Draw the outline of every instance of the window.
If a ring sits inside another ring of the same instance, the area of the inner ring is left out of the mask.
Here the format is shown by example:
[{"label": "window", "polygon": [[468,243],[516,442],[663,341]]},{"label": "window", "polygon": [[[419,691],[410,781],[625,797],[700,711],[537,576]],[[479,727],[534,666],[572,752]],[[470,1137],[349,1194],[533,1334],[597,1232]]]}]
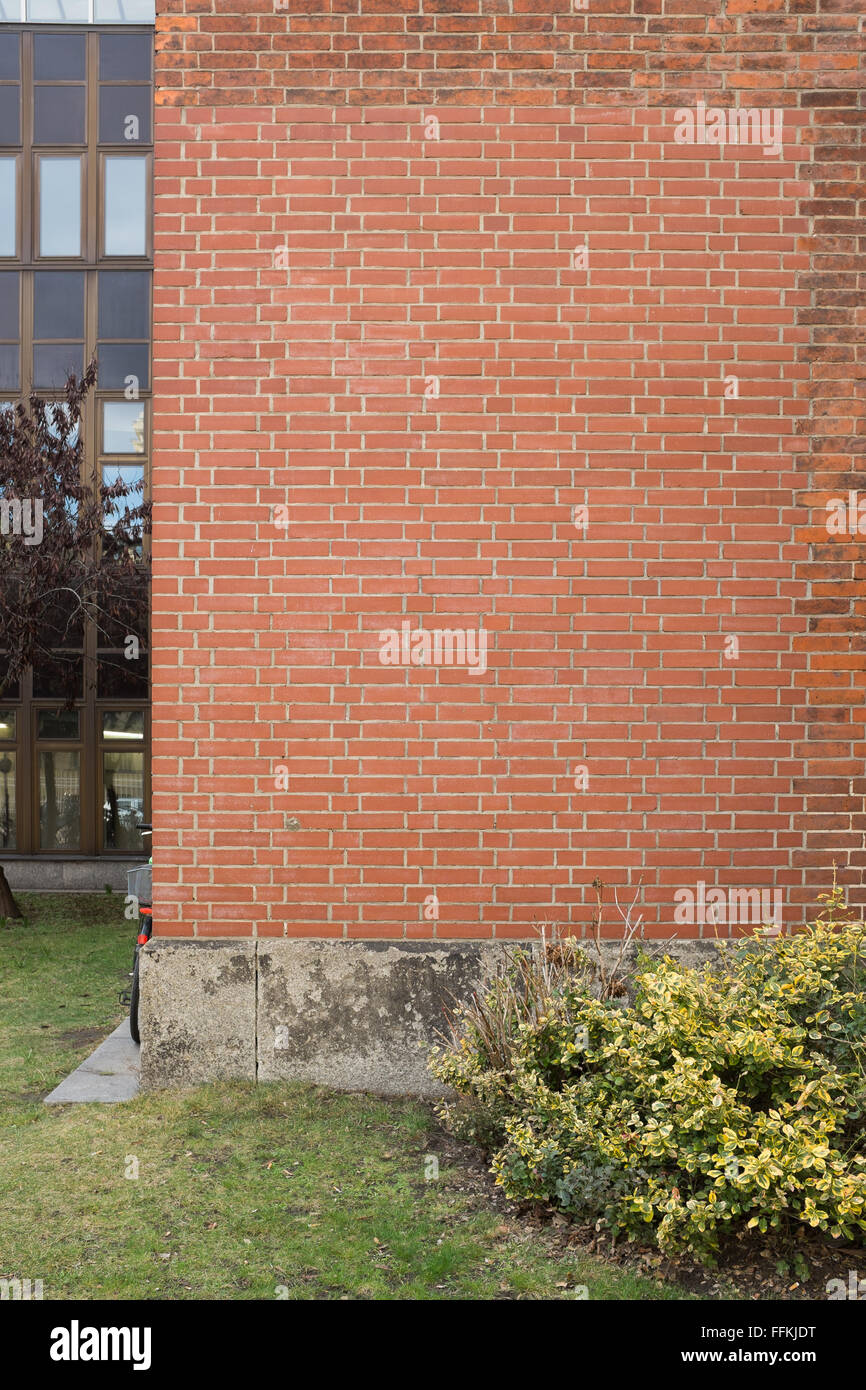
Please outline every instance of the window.
[{"label": "window", "polygon": [[104,164],[104,255],[109,256],[140,257],[147,253],[147,161],[146,157],[105,156]]},{"label": "window", "polygon": [[82,159],[78,156],[39,156],[37,160],[37,185],[39,232],[39,256],[44,257],[80,257],[82,253]]},{"label": "window", "polygon": [[[26,27],[0,33],[0,408],[15,406],[33,391],[62,408],[62,390],[70,373],[80,374],[93,356],[97,361],[97,386],[81,421],[82,468],[89,481],[147,486],[150,431],[152,277],[150,247],[153,33],[133,26],[153,24],[153,4],[146,0],[0,0],[0,18]],[[145,849],[138,827],[149,815],[149,633],[138,631],[140,608],[130,602],[129,615],[97,630],[58,631],[55,653],[0,697],[0,854],[127,854]],[[89,27],[55,33],[48,25],[77,23]],[[71,708],[65,702],[70,671],[74,694]],[[117,512],[136,504],[137,495],[117,504]]]},{"label": "window", "polygon": [[155,0],[0,0],[0,21],[17,23],[88,24],[138,24],[153,25],[155,18]]},{"label": "window", "polygon": [[1,157],[0,162],[0,257],[15,257],[17,248],[17,159],[13,157]]}]

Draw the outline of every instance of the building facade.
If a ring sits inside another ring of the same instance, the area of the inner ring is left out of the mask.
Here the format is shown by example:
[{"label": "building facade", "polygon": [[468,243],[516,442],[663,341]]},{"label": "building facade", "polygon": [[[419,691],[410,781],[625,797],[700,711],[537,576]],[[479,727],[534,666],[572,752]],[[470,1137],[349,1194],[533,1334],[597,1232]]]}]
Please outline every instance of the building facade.
[{"label": "building facade", "polygon": [[450,994],[464,992],[500,959],[503,942],[532,939],[542,922],[585,934],[602,881],[608,935],[635,894],[649,935],[713,939],[772,920],[795,929],[838,873],[856,906],[864,902],[862,570],[859,320],[857,13],[815,1],[726,5],[489,0],[159,0],[155,31],[153,394],[153,783],[155,934],[143,977],[144,1074],[149,1084],[219,1075],[292,1076],[388,1089],[424,1085],[420,1047]]}]

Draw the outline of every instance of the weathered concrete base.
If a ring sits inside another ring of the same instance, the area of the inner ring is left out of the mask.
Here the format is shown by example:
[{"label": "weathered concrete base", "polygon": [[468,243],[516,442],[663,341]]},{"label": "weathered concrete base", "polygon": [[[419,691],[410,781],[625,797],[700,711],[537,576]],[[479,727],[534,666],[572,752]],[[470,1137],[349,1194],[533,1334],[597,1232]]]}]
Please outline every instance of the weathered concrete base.
[{"label": "weathered concrete base", "polygon": [[[262,938],[258,939],[155,939],[141,952],[141,1081],[144,1089],[193,1085],[217,1079],[294,1080],[342,1089],[433,1096],[442,1091],[426,1069],[426,1050],[447,1027],[446,1011],[484,983],[503,962],[506,943],[485,941],[426,942]],[[692,966],[716,956],[714,943],[707,940],[664,943],[664,948]],[[614,941],[602,943],[608,966],[614,962],[620,946]]]},{"label": "weathered concrete base", "polygon": [[256,1072],[256,941],[229,939],[176,941],[168,938],[153,940],[141,951],[139,1025],[141,1039],[141,1083],[143,1089],[195,1085],[218,1079],[254,1079]]}]

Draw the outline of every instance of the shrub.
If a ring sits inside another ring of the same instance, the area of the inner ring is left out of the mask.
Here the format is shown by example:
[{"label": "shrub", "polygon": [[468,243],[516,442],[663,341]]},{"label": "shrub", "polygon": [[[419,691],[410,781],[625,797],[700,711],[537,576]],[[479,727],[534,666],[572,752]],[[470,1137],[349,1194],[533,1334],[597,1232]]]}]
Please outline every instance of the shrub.
[{"label": "shrub", "polygon": [[712,1263],[725,1232],[791,1232],[798,1224],[850,1239],[866,1231],[866,1159],[863,1155],[864,1063],[866,1032],[866,925],[837,921],[840,897],[834,889],[827,914],[797,936],[766,939],[759,934],[722,948],[719,962],[696,970],[671,960],[642,958],[634,975],[632,1000],[593,997],[591,972],[577,947],[552,971],[536,954],[515,950],[504,975],[455,1017],[454,1036],[431,1057],[432,1073],[459,1094],[442,1108],[446,1120],[462,1135],[479,1139],[493,1151],[493,1170],[510,1197],[543,1199],[631,1238],[652,1234],[664,1252],[689,1252]]}]

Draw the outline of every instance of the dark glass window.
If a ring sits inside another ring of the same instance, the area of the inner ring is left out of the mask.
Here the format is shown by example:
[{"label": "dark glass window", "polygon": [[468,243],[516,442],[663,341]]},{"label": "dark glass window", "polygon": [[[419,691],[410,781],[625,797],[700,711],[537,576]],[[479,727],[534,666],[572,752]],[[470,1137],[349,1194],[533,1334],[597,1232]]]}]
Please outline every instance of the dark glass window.
[{"label": "dark glass window", "polygon": [[19,335],[19,302],[20,298],[19,283],[19,273],[15,271],[1,271],[0,276],[0,339],[9,340],[17,340]]},{"label": "dark glass window", "polygon": [[98,348],[98,378],[100,389],[120,391],[132,386],[138,391],[150,389],[150,348],[148,343],[99,343]]},{"label": "dark glass window", "polygon": [[17,80],[20,76],[20,48],[18,34],[0,34],[0,80]]},{"label": "dark glass window", "polygon": [[150,285],[151,275],[149,271],[99,271],[98,336],[102,339],[148,338],[150,331]]},{"label": "dark glass window", "polygon": [[34,39],[34,77],[37,81],[46,80],[84,80],[86,75],[86,39],[84,35],[52,34],[35,34]]},{"label": "dark glass window", "polygon": [[151,95],[149,86],[109,86],[101,85],[99,100],[99,139],[101,143],[123,144],[128,145],[149,143],[151,139]]},{"label": "dark glass window", "polygon": [[63,388],[71,374],[80,377],[84,369],[83,344],[79,343],[34,344],[33,369],[33,385],[36,390],[58,390]]},{"label": "dark glass window", "polygon": [[20,349],[18,344],[0,343],[0,391],[15,392],[20,391]]},{"label": "dark glass window", "polygon": [[152,72],[152,41],[149,35],[119,33],[105,33],[100,36],[99,76],[100,81],[150,81]]},{"label": "dark glass window", "polygon": [[37,271],[34,275],[34,339],[67,339],[84,337],[84,271]]},{"label": "dark glass window", "polygon": [[85,140],[85,122],[86,90],[84,86],[58,85],[37,85],[34,90],[34,143],[46,145],[83,144]]},{"label": "dark glass window", "polygon": [[37,716],[37,737],[41,738],[62,739],[77,739],[79,735],[79,711],[75,709],[62,709],[58,710],[39,710]]},{"label": "dark glass window", "polygon": [[0,86],[0,144],[11,146],[18,145],[20,141],[20,89],[18,85],[5,84]]},{"label": "dark glass window", "polygon": [[134,660],[126,660],[124,650],[105,650],[98,653],[97,697],[101,699],[146,699],[148,694],[148,657],[146,652],[140,651],[138,658]]}]

